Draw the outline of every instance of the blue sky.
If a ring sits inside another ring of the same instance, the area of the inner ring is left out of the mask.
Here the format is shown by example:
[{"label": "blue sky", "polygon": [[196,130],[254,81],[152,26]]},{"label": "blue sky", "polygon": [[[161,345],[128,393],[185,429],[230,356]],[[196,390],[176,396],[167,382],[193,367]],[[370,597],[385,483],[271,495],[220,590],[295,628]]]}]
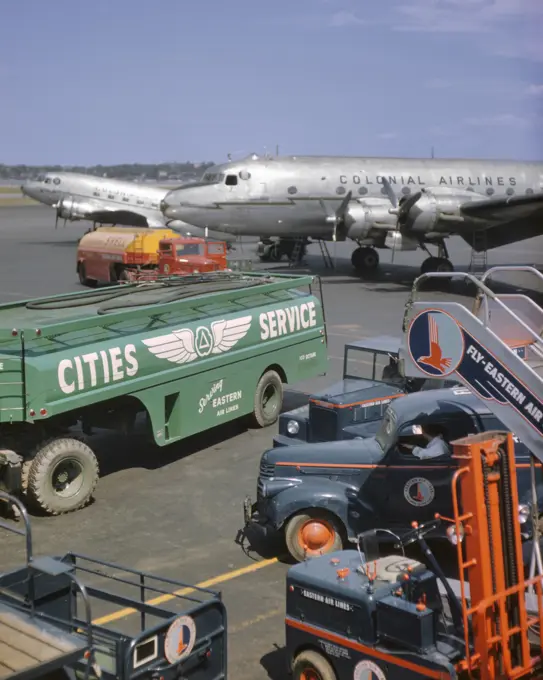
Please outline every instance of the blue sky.
[{"label": "blue sky", "polygon": [[543,159],[543,0],[199,0],[195,3],[181,0],[20,0],[2,3],[0,18],[0,163],[28,163],[93,164],[97,163],[226,160],[227,152],[236,156],[275,151],[276,143],[284,154],[312,154],[429,156],[433,144],[436,156]]}]

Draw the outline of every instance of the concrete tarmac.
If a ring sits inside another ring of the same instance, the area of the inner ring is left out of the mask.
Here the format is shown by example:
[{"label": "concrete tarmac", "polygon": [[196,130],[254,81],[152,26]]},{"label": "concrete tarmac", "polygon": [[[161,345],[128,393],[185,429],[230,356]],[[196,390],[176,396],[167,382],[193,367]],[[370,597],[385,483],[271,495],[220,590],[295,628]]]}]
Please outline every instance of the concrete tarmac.
[{"label": "concrete tarmac", "polygon": [[[284,604],[286,564],[283,545],[239,545],[235,540],[243,524],[242,503],[246,495],[255,495],[260,455],[270,446],[278,427],[253,430],[234,422],[163,449],[147,443],[139,433],[130,436],[101,432],[90,443],[99,455],[102,475],[93,504],[79,512],[54,518],[33,517],[36,554],[57,554],[71,550],[193,584],[207,582],[221,590],[228,610],[229,675],[239,680],[284,679]],[[421,253],[396,253],[394,266],[390,263],[391,253],[381,253],[383,263],[378,275],[362,280],[354,275],[349,260],[353,244],[337,244],[337,269],[332,272],[323,268],[317,245],[311,246],[307,259],[308,268],[322,276],[325,309],[327,318],[330,362],[327,375],[289,387],[287,406],[304,402],[307,394],[341,378],[343,347],[349,340],[385,333],[399,336],[404,307],[413,281],[425,256]],[[0,208],[0,303],[81,290],[76,273],[76,243],[90,225],[82,222],[54,229],[54,210],[40,207]],[[543,236],[489,253],[489,264],[530,264],[543,267]],[[0,571],[20,565],[24,557],[23,539],[1,532]],[[470,249],[457,238],[450,243],[450,257],[459,268],[468,266]],[[238,244],[239,257],[254,253],[255,242]],[[118,622],[131,628],[140,620],[134,616]],[[510,283],[525,286],[524,280],[516,276]],[[99,608],[95,615],[101,616],[112,613]]]}]

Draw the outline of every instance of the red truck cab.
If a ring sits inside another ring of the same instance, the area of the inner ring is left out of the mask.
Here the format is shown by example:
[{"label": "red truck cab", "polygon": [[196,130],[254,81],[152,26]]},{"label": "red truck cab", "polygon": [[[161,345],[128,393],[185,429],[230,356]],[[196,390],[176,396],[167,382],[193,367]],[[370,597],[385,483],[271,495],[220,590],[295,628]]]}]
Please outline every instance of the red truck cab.
[{"label": "red truck cab", "polygon": [[167,276],[174,274],[186,274],[225,270],[227,266],[226,254],[227,247],[225,242],[209,242],[202,238],[190,237],[165,238],[159,242],[158,261],[158,274]]}]

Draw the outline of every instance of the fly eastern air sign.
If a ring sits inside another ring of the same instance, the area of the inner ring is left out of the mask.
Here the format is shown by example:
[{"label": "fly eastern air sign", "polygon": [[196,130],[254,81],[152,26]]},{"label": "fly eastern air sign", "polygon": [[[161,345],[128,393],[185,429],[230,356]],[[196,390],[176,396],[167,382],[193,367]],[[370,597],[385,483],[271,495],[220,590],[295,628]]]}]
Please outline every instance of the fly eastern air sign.
[{"label": "fly eastern air sign", "polygon": [[[253,315],[249,314],[229,319],[216,320],[209,325],[198,325],[195,330],[187,327],[172,331],[166,334],[141,340],[148,351],[157,358],[179,365],[186,364],[214,355],[219,355],[229,351],[248,335],[253,322]],[[138,359],[136,345],[128,344],[123,347],[103,349],[60,360],[57,371],[59,387],[64,394],[71,394],[99,386],[103,386],[138,375],[142,356]],[[258,321],[261,341],[272,339],[310,329],[317,325],[315,302],[309,302],[260,313]]]},{"label": "fly eastern air sign", "polygon": [[440,310],[424,310],[412,321],[408,335],[408,346],[411,358],[418,368],[428,376],[442,378],[456,373],[468,384],[471,390],[487,401],[494,401],[503,406],[510,406],[543,437],[543,406],[542,395],[535,393],[516,377],[514,373],[475,338],[450,315]]}]

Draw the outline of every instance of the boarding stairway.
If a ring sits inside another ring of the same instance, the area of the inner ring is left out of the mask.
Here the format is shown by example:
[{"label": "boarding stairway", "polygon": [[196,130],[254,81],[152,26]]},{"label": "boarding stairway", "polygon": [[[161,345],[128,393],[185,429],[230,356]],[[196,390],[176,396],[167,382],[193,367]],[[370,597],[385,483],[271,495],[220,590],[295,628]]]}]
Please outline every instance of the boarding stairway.
[{"label": "boarding stairway", "polygon": [[[526,294],[496,294],[485,284],[492,275],[514,271],[528,273],[542,286],[543,274],[533,267],[502,266],[489,269],[480,279],[471,274],[458,272],[446,273],[431,273],[420,276],[415,282],[405,310],[401,353],[405,376],[442,379],[448,376],[461,382],[481,398],[498,419],[523,442],[535,457],[543,462],[543,309]],[[424,281],[433,277],[462,279],[474,286],[477,292],[471,309],[458,302],[415,301],[415,297]]]}]

